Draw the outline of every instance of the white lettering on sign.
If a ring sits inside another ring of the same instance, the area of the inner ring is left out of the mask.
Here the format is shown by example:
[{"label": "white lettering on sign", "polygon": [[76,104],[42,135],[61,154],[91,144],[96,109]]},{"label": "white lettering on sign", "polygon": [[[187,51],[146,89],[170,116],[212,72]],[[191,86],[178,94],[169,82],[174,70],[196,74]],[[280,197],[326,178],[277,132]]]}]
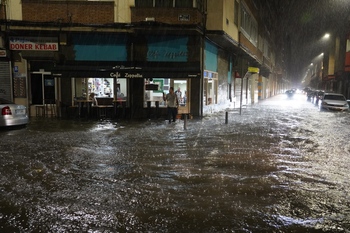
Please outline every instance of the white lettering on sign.
[{"label": "white lettering on sign", "polygon": [[115,77],[116,78],[120,78],[121,76],[122,75],[118,72],[114,73],[110,73],[110,77],[114,78]]},{"label": "white lettering on sign", "polygon": [[126,73],[125,76],[127,78],[143,78],[143,75],[138,73],[134,74],[132,74]]},{"label": "white lettering on sign", "polygon": [[[143,75],[139,73],[125,73],[125,78],[143,78]],[[116,73],[110,73],[110,77],[115,78],[121,78],[121,74],[118,72],[114,72]]]}]

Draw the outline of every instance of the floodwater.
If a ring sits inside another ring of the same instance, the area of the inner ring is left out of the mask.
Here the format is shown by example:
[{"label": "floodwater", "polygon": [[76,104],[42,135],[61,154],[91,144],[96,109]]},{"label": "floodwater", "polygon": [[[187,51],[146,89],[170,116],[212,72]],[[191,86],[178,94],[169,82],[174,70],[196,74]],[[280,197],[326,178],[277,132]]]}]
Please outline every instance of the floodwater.
[{"label": "floodwater", "polygon": [[182,121],[169,125],[163,119],[132,122],[92,121],[85,120],[35,119],[25,128],[0,130],[0,232],[211,232],[350,232],[350,176],[349,172],[350,156],[350,116],[348,112],[338,112],[320,111],[301,94],[290,100],[281,95],[243,109],[241,116],[237,110],[229,110],[227,125],[224,112],[200,119],[188,120],[186,130]]}]

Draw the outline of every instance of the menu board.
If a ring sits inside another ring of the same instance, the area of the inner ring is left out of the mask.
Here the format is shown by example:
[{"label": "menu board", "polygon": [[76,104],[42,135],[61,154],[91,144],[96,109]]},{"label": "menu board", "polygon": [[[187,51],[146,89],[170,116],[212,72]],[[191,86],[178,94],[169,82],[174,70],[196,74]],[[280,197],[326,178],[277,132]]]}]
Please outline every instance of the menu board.
[{"label": "menu board", "polygon": [[14,77],[13,81],[14,91],[14,97],[17,98],[26,98],[26,78],[24,77]]}]

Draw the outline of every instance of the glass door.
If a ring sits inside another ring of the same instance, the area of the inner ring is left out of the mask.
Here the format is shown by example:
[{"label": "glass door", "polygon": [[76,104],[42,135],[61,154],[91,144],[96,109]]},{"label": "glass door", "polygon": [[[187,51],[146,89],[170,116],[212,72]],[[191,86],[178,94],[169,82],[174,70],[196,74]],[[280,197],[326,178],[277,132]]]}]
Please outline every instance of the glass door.
[{"label": "glass door", "polygon": [[173,81],[172,85],[174,88],[175,94],[177,95],[179,102],[179,104],[178,113],[181,114],[189,113],[190,107],[190,92],[189,94],[190,87],[189,83],[190,84],[188,79],[175,79],[171,80]]},{"label": "glass door", "polygon": [[56,85],[54,77],[52,77],[51,72],[40,71],[36,71],[31,73],[31,100],[32,104],[37,105],[41,105],[45,104],[45,100],[49,100],[54,102],[56,99]]}]

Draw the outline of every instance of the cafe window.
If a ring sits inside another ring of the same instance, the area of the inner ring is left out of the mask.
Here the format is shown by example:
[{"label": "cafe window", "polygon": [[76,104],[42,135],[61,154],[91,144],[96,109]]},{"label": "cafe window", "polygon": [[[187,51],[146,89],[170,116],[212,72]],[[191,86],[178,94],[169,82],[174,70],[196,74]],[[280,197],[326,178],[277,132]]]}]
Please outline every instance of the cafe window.
[{"label": "cafe window", "polygon": [[160,78],[152,78],[150,79],[145,79],[144,86],[144,107],[156,107],[158,103],[160,107],[166,107],[167,105],[166,101],[163,100],[163,93],[168,95],[171,85],[174,89],[174,91],[178,98],[179,111],[188,112],[190,100],[187,90],[189,89],[189,84],[188,79],[184,78],[180,79]]},{"label": "cafe window", "polygon": [[218,75],[216,72],[204,71],[204,80],[203,84],[204,98],[204,104],[206,105],[217,104],[217,100],[218,96],[217,94],[218,90]]},{"label": "cafe window", "polygon": [[155,104],[158,103],[160,107],[166,107],[166,103],[163,99],[163,93],[167,94],[169,91],[170,83],[170,79],[168,78],[153,78],[149,79],[145,79],[144,86],[144,107],[147,107],[147,103],[150,103],[152,107],[157,105]]},{"label": "cafe window", "polygon": [[86,94],[91,95],[89,94],[94,93],[95,95],[95,97],[113,97],[113,78],[88,78],[88,93]]},{"label": "cafe window", "polygon": [[127,84],[126,79],[103,78],[88,78],[74,78],[75,91],[74,96],[79,99],[88,99],[92,92],[96,98],[100,97],[104,97],[117,98],[126,99],[127,93]]}]

